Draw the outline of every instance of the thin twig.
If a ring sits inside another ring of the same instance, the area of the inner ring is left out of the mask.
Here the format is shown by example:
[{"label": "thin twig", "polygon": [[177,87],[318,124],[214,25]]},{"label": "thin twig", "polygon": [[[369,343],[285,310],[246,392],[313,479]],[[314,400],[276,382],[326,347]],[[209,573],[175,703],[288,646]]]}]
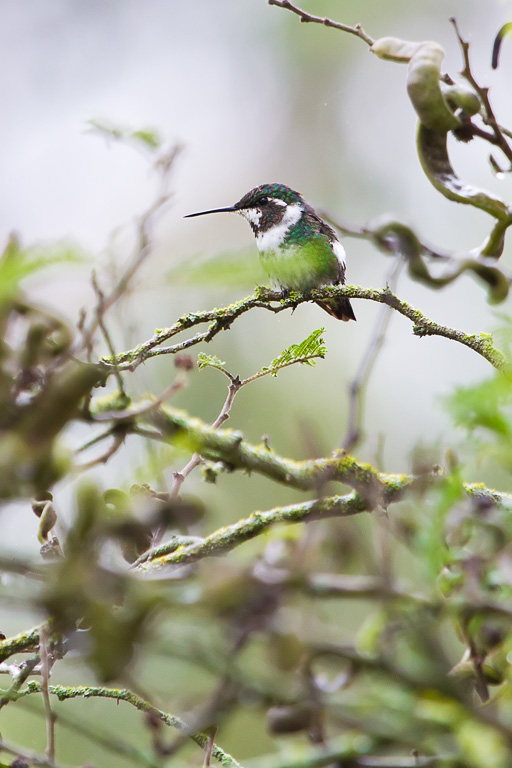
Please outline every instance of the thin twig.
[{"label": "thin twig", "polygon": [[[392,315],[392,308],[385,305],[380,312],[374,327],[370,342],[362,359],[356,375],[350,385],[349,390],[350,395],[347,433],[342,443],[342,447],[350,453],[354,447],[361,439],[365,391],[375,363],[383,346],[387,329]],[[406,261],[399,257],[393,265],[387,284],[390,290],[395,290],[399,275]]]},{"label": "thin twig", "polygon": [[41,680],[41,691],[45,713],[47,746],[46,747],[45,753],[50,762],[54,763],[55,755],[55,723],[56,717],[52,709],[49,692],[49,687],[50,669],[51,665],[49,655],[49,651],[50,633],[48,624],[44,624],[41,629],[40,640]]},{"label": "thin twig", "polygon": [[32,673],[40,661],[39,656],[35,656],[19,665],[19,674],[15,676],[11,685],[0,697],[0,709],[17,698],[21,687]]},{"label": "thin twig", "polygon": [[[161,405],[184,387],[186,386],[188,379],[181,370],[172,384],[168,387],[157,397],[152,399],[137,409],[126,408],[124,409],[95,414],[93,418],[94,422],[99,422],[114,421],[118,424],[124,422],[131,422],[143,416],[149,415],[154,411],[159,409]],[[106,431],[101,437],[106,437],[108,433]]]},{"label": "thin twig", "polygon": [[159,188],[156,198],[149,207],[139,218],[136,223],[137,240],[133,257],[112,289],[103,295],[101,313],[95,312],[89,323],[87,325],[85,312],[81,311],[78,325],[82,338],[72,351],[72,355],[77,355],[84,349],[88,352],[91,348],[94,335],[102,320],[104,315],[126,294],[135,275],[151,254],[154,246],[151,236],[151,228],[157,216],[161,214],[171,197],[169,190],[169,181],[174,163],[182,148],[178,143],[165,154],[157,159],[155,166],[160,173],[160,181]]},{"label": "thin twig", "polygon": [[[98,325],[102,333],[108,348],[110,355],[115,358],[115,351],[111,337],[105,323],[104,317],[106,310],[104,293],[98,283],[96,272],[93,270],[91,279],[92,285],[97,298],[97,303],[95,315],[97,320]],[[128,402],[128,397],[126,393],[122,376],[117,366],[114,364],[114,375],[117,381],[120,397],[124,402]]]},{"label": "thin twig", "polygon": [[[175,160],[183,148],[179,145],[175,145],[164,158],[160,158],[156,166],[161,169],[160,189],[156,199],[138,221],[137,226],[137,236],[138,240],[134,257],[121,276],[118,282],[109,294],[104,297],[104,312],[108,311],[126,292],[136,273],[151,253],[153,249],[153,244],[151,238],[150,229],[155,219],[162,211],[169,201],[171,196],[168,190],[169,179]],[[97,326],[97,318],[94,318],[88,329],[89,334],[92,334]]]},{"label": "thin twig", "polygon": [[[212,429],[216,429],[224,423],[228,418],[236,395],[243,384],[238,377],[234,377],[226,371],[222,371],[230,378],[227,397],[219,414],[211,426]],[[185,480],[203,460],[200,454],[196,452],[181,471],[175,471],[173,477],[173,484],[170,494],[170,499],[176,499],[179,495],[182,486]],[[164,522],[155,532],[152,543],[152,547],[157,547],[160,543],[167,529],[167,524]]]},{"label": "thin twig", "polygon": [[118,428],[116,424],[96,436],[87,441],[80,446],[76,449],[76,453],[80,453],[84,452],[98,443],[110,437],[114,436]]},{"label": "thin twig", "polygon": [[310,14],[295,6],[288,0],[268,0],[269,5],[283,8],[292,12],[298,15],[302,23],[317,23],[327,27],[334,28],[354,35],[360,38],[370,46],[375,42],[370,36],[365,33],[360,24],[357,24],[353,27],[335,21],[328,18],[315,16]]},{"label": "thin twig", "polygon": [[204,759],[203,764],[203,768],[210,768],[211,762],[212,753],[215,741],[216,731],[217,733],[217,727],[213,726],[208,736],[208,740],[205,749]]},{"label": "thin twig", "polygon": [[[76,466],[76,471],[85,471],[102,464],[106,464],[117,452],[125,442],[126,433],[121,431],[118,428],[114,430],[109,430],[109,432],[114,438],[112,444],[101,454],[88,462],[83,463]],[[78,451],[84,450],[83,446],[78,449]],[[104,433],[101,438],[105,437],[107,433]]]},{"label": "thin twig", "polygon": [[490,127],[494,134],[497,144],[511,163],[512,161],[512,149],[506,139],[495,117],[489,98],[489,88],[480,86],[475,79],[471,69],[469,57],[469,42],[463,39],[459,30],[457,22],[455,18],[451,16],[450,21],[453,26],[461,47],[464,63],[464,67],[461,71],[461,75],[467,80],[481,99],[485,113],[482,117],[483,121]]},{"label": "thin twig", "polygon": [[47,757],[42,757],[34,753],[30,753],[8,744],[0,737],[0,750],[16,757],[28,765],[42,766],[40,768],[55,768],[55,763]]},{"label": "thin twig", "polygon": [[[229,417],[235,397],[242,387],[265,376],[275,373],[276,369],[270,367],[265,370],[261,370],[243,380],[238,376],[234,376],[222,366],[214,365],[216,369],[221,371],[229,380],[228,392],[225,401],[219,414],[211,426],[212,429],[218,429]],[[186,478],[201,464],[203,460],[200,453],[196,452],[182,470],[174,472],[172,488],[170,494],[170,499],[176,499]],[[322,357],[317,354],[312,354],[280,364],[279,369],[287,367],[294,364],[307,362]],[[153,538],[152,547],[158,547],[168,526],[164,522],[156,531]]]}]

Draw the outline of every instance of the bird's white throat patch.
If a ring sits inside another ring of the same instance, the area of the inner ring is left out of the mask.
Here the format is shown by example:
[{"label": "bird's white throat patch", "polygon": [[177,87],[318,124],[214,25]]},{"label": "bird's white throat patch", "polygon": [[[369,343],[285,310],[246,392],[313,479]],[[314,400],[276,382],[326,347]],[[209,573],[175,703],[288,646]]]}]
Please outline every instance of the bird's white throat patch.
[{"label": "bird's white throat patch", "polygon": [[258,226],[261,219],[262,213],[258,208],[247,208],[245,209],[241,209],[239,212],[248,222],[256,226]]},{"label": "bird's white throat patch", "polygon": [[259,232],[256,237],[257,245],[260,252],[265,252],[274,251],[281,246],[290,228],[300,220],[303,212],[302,206],[298,203],[294,203],[287,206],[282,220],[277,224],[263,232]]}]

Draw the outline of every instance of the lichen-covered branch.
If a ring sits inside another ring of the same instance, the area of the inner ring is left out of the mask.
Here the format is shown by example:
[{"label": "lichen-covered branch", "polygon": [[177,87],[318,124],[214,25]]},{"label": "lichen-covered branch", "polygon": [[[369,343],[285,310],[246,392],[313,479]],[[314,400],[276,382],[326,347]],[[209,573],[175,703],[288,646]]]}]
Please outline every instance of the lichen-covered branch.
[{"label": "lichen-covered branch", "polygon": [[0,662],[5,660],[18,653],[36,651],[39,647],[41,631],[43,625],[41,624],[0,642]]},{"label": "lichen-covered branch", "polygon": [[512,367],[501,351],[494,347],[492,336],[485,333],[471,334],[444,326],[428,318],[421,312],[402,300],[386,289],[359,289],[352,295],[349,288],[346,296],[364,298],[386,304],[390,306],[413,322],[413,333],[418,336],[440,336],[460,343],[478,353],[499,370],[510,372]]},{"label": "lichen-covered branch", "polygon": [[[138,434],[141,427],[145,436],[171,443],[185,451],[198,452],[206,459],[224,464],[226,469],[255,472],[275,481],[296,489],[320,491],[328,482],[335,481],[351,487],[371,503],[386,505],[397,498],[397,494],[413,486],[416,477],[405,474],[390,474],[378,472],[371,464],[359,462],[342,450],[329,457],[306,460],[295,460],[278,455],[265,443],[255,445],[244,440],[242,433],[232,429],[217,429],[183,411],[160,404],[157,408],[149,409],[138,403],[133,403],[130,407],[119,412],[101,412],[101,421],[109,419],[124,424],[127,433]],[[468,492],[473,496],[492,494],[489,499],[494,505],[510,499],[507,495],[488,490],[477,484],[468,486]],[[443,478],[443,474],[433,473],[432,479]],[[94,415],[94,402],[91,410]]]},{"label": "lichen-covered branch", "polygon": [[[246,442],[239,431],[229,429],[217,430],[182,411],[163,406],[137,417],[138,405],[134,403],[132,417],[129,408],[122,412],[122,419],[127,425],[127,430],[136,432],[139,424],[154,428],[158,437],[174,444],[185,450],[199,453],[205,458],[215,462],[221,462],[230,470],[239,469],[251,472],[256,472],[285,485],[302,490],[318,490],[331,481],[341,482],[348,485],[366,496],[385,504],[391,501],[397,483],[402,488],[404,475],[381,475],[369,464],[357,462],[354,458],[342,452],[331,457],[299,461],[279,456],[265,444],[256,445]],[[129,424],[131,417],[134,421],[133,427]]]},{"label": "lichen-covered branch", "polygon": [[[143,570],[151,570],[165,566],[189,564],[208,557],[225,554],[249,540],[263,534],[272,526],[284,523],[297,523],[332,517],[346,517],[372,510],[372,505],[359,493],[355,491],[349,494],[325,497],[297,504],[252,513],[249,517],[238,521],[232,525],[223,527],[201,540],[181,544],[173,539],[168,543],[144,553],[132,566]],[[512,509],[512,496],[469,484],[465,484],[464,489],[470,498],[482,500]],[[387,476],[390,480],[386,495],[389,502],[398,500],[415,483],[415,478],[404,475],[399,482],[395,476]],[[511,611],[499,605],[493,606],[489,604],[486,608],[491,612],[510,615]],[[435,481],[436,476],[432,475],[432,485]],[[385,480],[386,476],[380,475]]]},{"label": "lichen-covered branch", "polygon": [[[344,286],[331,286],[313,291],[311,296],[294,292],[289,298],[283,299],[279,292],[263,288],[257,289],[255,293],[226,307],[183,315],[170,327],[156,331],[153,337],[133,349],[122,353],[113,358],[104,358],[103,362],[111,366],[113,370],[135,370],[140,364],[153,357],[166,354],[175,354],[202,342],[208,342],[223,330],[227,330],[238,317],[248,311],[257,307],[277,313],[305,302],[340,295],[350,298],[366,300],[386,304],[413,322],[413,333],[418,336],[440,336],[457,342],[478,353],[499,370],[510,370],[510,365],[500,351],[494,347],[492,337],[487,334],[471,334],[442,325],[429,318],[406,302],[400,299],[387,288],[377,289],[346,285]],[[202,324],[209,324],[208,328],[183,341],[167,346],[160,346],[166,341],[189,329]]]},{"label": "lichen-covered branch", "polygon": [[175,547],[173,541],[144,554],[134,565],[142,570],[151,570],[164,566],[187,564],[207,557],[224,554],[245,542],[262,534],[271,526],[282,523],[298,523],[310,520],[338,516],[351,516],[368,510],[368,505],[360,494],[354,492],[347,495],[322,498],[298,504],[275,508],[264,512],[254,512],[248,518],[240,520],[232,525],[221,528],[200,541]]},{"label": "lichen-covered branch", "polygon": [[[167,725],[176,729],[187,736],[204,750],[209,737],[203,733],[191,733],[189,728],[185,722],[179,718],[155,707],[146,700],[126,688],[118,689],[99,687],[80,686],[72,687],[57,685],[51,685],[48,689],[50,694],[54,695],[61,701],[76,698],[91,698],[95,697],[112,699],[117,702],[124,701],[142,712],[151,714]],[[240,764],[230,755],[215,744],[211,755],[225,768],[241,768]],[[27,687],[20,692],[20,697],[40,692],[41,684],[32,680]]]}]

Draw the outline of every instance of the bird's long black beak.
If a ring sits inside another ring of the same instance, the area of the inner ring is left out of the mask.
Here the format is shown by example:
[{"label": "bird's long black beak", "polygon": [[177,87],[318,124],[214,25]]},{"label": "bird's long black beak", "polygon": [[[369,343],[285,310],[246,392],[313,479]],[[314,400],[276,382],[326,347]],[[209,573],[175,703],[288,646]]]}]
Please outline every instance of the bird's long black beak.
[{"label": "bird's long black beak", "polygon": [[227,207],[209,210],[199,212],[186,215],[183,217],[186,218],[195,217],[213,213],[224,212],[234,212],[239,210],[233,206]]}]

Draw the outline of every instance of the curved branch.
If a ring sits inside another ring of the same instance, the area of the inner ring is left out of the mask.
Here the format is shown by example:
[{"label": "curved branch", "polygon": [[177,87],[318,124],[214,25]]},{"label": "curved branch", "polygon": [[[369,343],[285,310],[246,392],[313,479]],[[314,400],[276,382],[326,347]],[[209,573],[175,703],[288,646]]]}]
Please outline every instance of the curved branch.
[{"label": "curved branch", "polygon": [[[71,687],[59,685],[52,685],[48,687],[50,694],[55,695],[61,701],[74,698],[89,698],[94,697],[114,699],[116,702],[125,701],[140,711],[151,714],[167,725],[171,726],[187,736],[200,747],[204,749],[208,741],[208,736],[203,733],[191,733],[186,723],[179,718],[156,708],[149,702],[127,689],[114,689],[102,687],[82,686]],[[230,755],[214,744],[212,755],[224,768],[241,768],[240,764]],[[32,681],[27,688],[20,692],[19,697],[42,691],[40,683]]]},{"label": "curved branch", "polygon": [[[313,291],[310,296],[293,292],[289,298],[283,299],[280,292],[264,288],[258,288],[253,295],[244,298],[226,307],[191,313],[184,315],[168,328],[157,330],[154,336],[131,350],[122,353],[113,358],[102,358],[102,362],[112,367],[112,374],[115,369],[133,371],[141,364],[152,357],[167,354],[174,354],[202,342],[208,342],[222,331],[227,330],[239,316],[256,307],[277,313],[308,301],[343,296],[347,298],[361,299],[386,304],[413,322],[413,333],[418,336],[439,336],[458,342],[478,353],[497,369],[510,372],[512,367],[501,351],[494,347],[492,337],[488,334],[471,334],[444,326],[428,318],[424,314],[396,296],[387,287],[382,289],[362,288],[358,286],[345,285],[343,286],[331,286]],[[163,348],[161,344],[188,329],[205,323],[209,323],[209,328],[185,340]]]}]

